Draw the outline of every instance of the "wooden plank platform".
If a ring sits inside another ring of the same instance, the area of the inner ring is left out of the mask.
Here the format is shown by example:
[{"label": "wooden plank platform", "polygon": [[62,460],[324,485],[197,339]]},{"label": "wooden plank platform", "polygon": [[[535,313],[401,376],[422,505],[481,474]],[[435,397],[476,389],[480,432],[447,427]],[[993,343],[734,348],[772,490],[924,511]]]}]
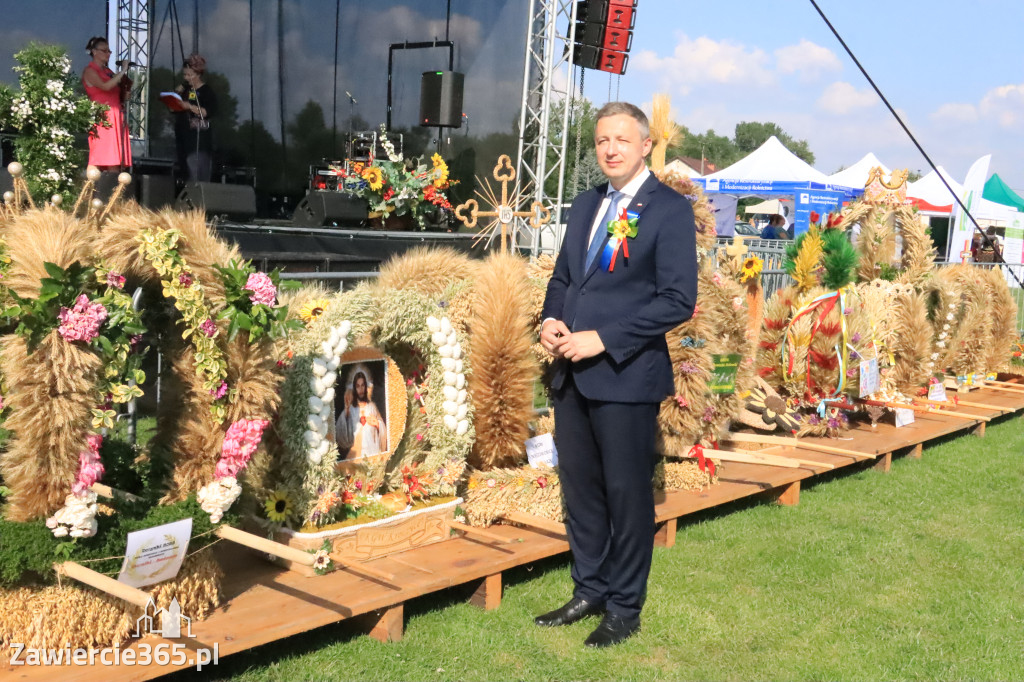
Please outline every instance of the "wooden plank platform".
[{"label": "wooden plank platform", "polygon": [[[195,639],[166,640],[153,636],[140,640],[151,644],[185,642],[188,651],[217,646],[220,658],[342,620],[356,619],[371,636],[387,642],[402,638],[405,601],[457,585],[467,585],[470,602],[488,610],[500,606],[503,571],[568,551],[567,539],[559,533],[518,526],[494,526],[489,530],[512,542],[500,543],[460,534],[450,540],[367,562],[371,566],[394,576],[397,587],[345,569],[324,576],[306,577],[277,567],[236,546],[222,543],[216,549],[229,578],[224,581],[224,603],[205,620],[191,624]],[[807,464],[794,468],[730,462],[723,467],[718,484],[701,491],[670,491],[656,494],[656,520],[661,526],[655,542],[669,547],[674,543],[678,520],[686,515],[758,494],[773,497],[781,504],[798,504],[801,482],[827,470]],[[921,456],[923,443],[955,432],[970,431],[983,435],[984,422],[919,413],[914,424],[898,429],[891,424],[860,424],[839,440],[817,439],[821,444],[861,451],[873,459],[875,467],[887,472],[894,454]],[[146,680],[194,665],[95,667],[60,666],[57,675],[61,680]],[[970,401],[992,405],[992,410],[976,407],[962,408],[965,413],[994,417],[1024,411],[1024,396],[982,389],[970,392]],[[825,453],[800,447],[775,446],[764,449],[774,455],[833,465],[837,470],[866,460],[852,456]],[[55,668],[39,666],[14,668],[0,665],[1,680],[55,680]],[[124,648],[137,648],[139,641],[133,641]]]}]

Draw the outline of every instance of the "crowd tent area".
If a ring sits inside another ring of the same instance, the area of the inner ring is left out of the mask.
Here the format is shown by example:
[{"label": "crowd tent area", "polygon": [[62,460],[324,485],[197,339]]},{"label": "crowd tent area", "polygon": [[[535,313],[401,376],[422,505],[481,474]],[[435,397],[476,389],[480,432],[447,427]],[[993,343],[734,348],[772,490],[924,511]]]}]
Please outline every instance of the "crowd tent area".
[{"label": "crowd tent area", "polygon": [[[833,184],[829,177],[814,168],[787,149],[775,136],[771,136],[761,147],[729,167],[695,180],[712,197],[718,194],[732,195],[738,198],[750,196],[768,198],[792,197],[794,204],[793,215],[787,217],[787,222],[792,224],[794,236],[809,230],[811,212],[830,213],[846,202],[863,193],[863,183],[859,188]],[[721,214],[725,208],[717,207]]]}]

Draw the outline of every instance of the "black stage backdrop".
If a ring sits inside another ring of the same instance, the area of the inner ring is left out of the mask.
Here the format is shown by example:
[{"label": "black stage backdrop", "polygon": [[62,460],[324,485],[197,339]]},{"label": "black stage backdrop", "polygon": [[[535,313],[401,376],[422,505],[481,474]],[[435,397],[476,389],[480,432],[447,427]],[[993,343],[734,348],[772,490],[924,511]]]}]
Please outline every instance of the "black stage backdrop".
[{"label": "black stage backdrop", "polygon": [[[263,194],[289,195],[292,207],[307,186],[310,166],[324,159],[344,159],[348,132],[374,129],[386,120],[388,45],[450,39],[454,44],[454,70],[465,73],[464,122],[459,130],[418,127],[421,72],[448,67],[447,48],[394,51],[392,131],[403,134],[407,157],[439,151],[451,163],[453,176],[461,182],[453,191],[455,201],[473,196],[474,176],[488,176],[499,153],[516,154],[528,12],[526,0],[157,0],[151,4],[151,80],[150,157],[173,159],[172,121],[154,95],[181,82],[182,55],[198,50],[208,61],[208,82],[218,95],[220,109],[213,121],[217,172],[231,181],[239,168],[254,168],[256,188]],[[90,36],[107,34],[107,3],[100,0],[1,0],[0,5],[0,81],[15,83],[13,54],[31,40],[66,46],[79,73],[89,61],[83,47]]]}]

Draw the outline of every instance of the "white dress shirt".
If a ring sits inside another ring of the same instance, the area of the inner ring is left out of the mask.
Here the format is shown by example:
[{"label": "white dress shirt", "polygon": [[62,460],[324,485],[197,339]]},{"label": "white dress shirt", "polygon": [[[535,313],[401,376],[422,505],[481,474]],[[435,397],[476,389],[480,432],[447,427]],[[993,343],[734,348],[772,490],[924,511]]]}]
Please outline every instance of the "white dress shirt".
[{"label": "white dress shirt", "polygon": [[[615,214],[617,217],[623,208],[628,208],[642,185],[652,173],[645,167],[639,174],[618,191],[620,195],[617,199]],[[610,194],[616,190],[609,183],[606,195],[602,200],[591,228],[587,246],[589,246],[595,238],[601,238],[603,231],[607,229],[607,224],[603,221],[608,209],[610,200]]]}]

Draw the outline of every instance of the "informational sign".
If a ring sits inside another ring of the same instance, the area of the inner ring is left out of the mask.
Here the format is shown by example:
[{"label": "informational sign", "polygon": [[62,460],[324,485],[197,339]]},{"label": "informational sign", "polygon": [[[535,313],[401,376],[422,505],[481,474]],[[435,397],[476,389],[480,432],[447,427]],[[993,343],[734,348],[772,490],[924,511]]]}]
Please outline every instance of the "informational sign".
[{"label": "informational sign", "polygon": [[1005,231],[1004,246],[1004,252],[1003,257],[1008,264],[1024,263],[1024,214],[1020,213],[1013,213],[1008,221]]},{"label": "informational sign", "polygon": [[915,414],[912,409],[902,408],[895,408],[895,425],[897,428],[907,426],[913,423],[915,419]]},{"label": "informational sign", "polygon": [[118,579],[120,582],[139,588],[155,584],[175,577],[187,552],[192,530],[192,517],[179,521],[129,533],[127,537],[125,556]]},{"label": "informational sign", "polygon": [[708,384],[708,388],[712,394],[730,394],[735,392],[736,377],[739,365],[743,356],[739,354],[713,354],[712,358],[714,365],[713,371]]},{"label": "informational sign", "polygon": [[872,358],[861,362],[859,366],[859,397],[864,398],[880,390],[880,378],[877,358]]},{"label": "informational sign", "polygon": [[843,192],[824,190],[803,190],[796,193],[794,197],[795,213],[794,226],[794,237],[808,231],[811,223],[811,212],[818,213],[820,222],[821,216],[825,216],[840,209],[845,196]]},{"label": "informational sign", "polygon": [[551,433],[547,433],[526,440],[525,443],[529,463],[531,467],[536,468],[543,466],[549,466],[553,467],[557,466],[557,450]]},{"label": "informational sign", "polygon": [[944,383],[934,383],[929,385],[928,392],[928,399],[937,402],[946,402],[948,400]]}]

